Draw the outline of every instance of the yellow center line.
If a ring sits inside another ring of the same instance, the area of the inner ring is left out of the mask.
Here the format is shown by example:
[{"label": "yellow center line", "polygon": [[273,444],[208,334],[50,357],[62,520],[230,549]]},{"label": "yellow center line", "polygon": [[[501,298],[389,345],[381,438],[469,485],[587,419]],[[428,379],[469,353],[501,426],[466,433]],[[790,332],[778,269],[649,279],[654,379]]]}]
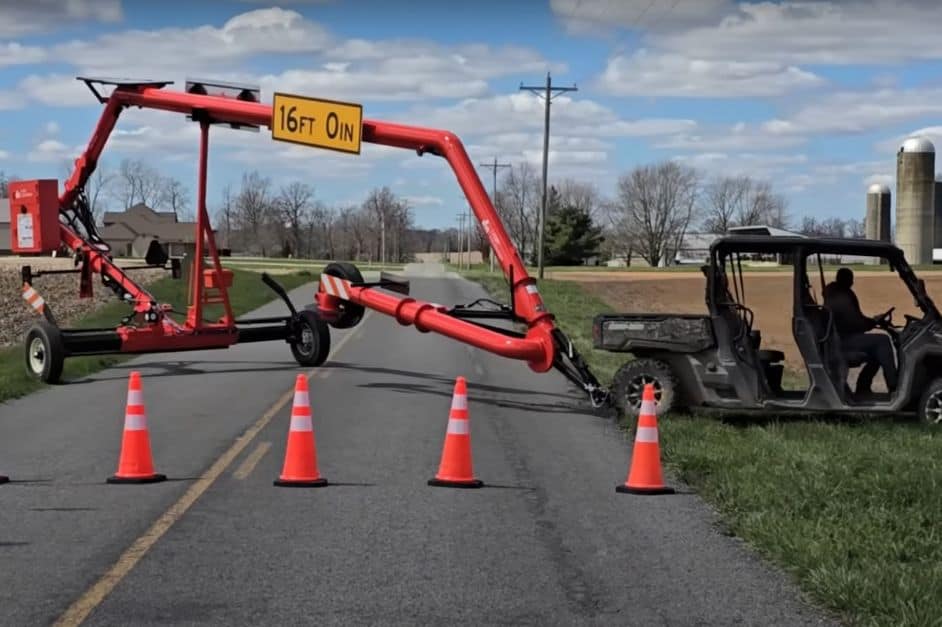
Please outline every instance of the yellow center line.
[{"label": "yellow center line", "polygon": [[273,443],[267,442],[260,442],[256,449],[250,454],[246,458],[233,474],[233,477],[238,480],[244,480],[249,476],[256,466],[271,447]]},{"label": "yellow center line", "polygon": [[[110,569],[63,613],[55,623],[53,627],[75,627],[81,624],[95,608],[99,606],[120,582],[126,577],[153,546],[217,480],[238,456],[283,408],[294,396],[294,387],[286,392],[241,436],[210,466],[208,470],[189,487],[187,491],[156,520],[148,529],[129,546]],[[329,362],[354,335],[348,332],[333,348],[328,357]],[[306,374],[309,380],[322,371],[314,370]],[[372,312],[368,310],[361,323],[365,322]]]}]

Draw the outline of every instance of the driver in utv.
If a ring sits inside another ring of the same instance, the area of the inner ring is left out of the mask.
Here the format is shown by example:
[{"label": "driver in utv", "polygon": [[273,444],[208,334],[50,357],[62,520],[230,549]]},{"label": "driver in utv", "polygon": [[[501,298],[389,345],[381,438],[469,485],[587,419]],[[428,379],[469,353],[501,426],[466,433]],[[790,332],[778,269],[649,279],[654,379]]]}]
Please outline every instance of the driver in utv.
[{"label": "driver in utv", "polygon": [[858,299],[852,288],[854,281],[853,272],[844,266],[837,271],[835,281],[826,286],[823,293],[825,306],[832,312],[835,329],[840,338],[841,346],[845,353],[862,353],[866,355],[866,360],[857,380],[856,391],[857,395],[870,395],[873,378],[881,367],[889,393],[893,392],[897,386],[898,374],[892,343],[886,334],[867,333],[885,322],[892,310],[873,318],[865,316],[861,311]]}]

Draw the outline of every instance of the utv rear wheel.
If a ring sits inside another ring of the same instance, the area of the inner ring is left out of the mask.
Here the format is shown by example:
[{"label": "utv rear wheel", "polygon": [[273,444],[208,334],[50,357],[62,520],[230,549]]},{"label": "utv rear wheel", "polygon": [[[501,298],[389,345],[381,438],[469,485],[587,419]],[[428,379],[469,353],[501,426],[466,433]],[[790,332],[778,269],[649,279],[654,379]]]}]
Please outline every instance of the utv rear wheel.
[{"label": "utv rear wheel", "polygon": [[[348,301],[342,301],[338,304],[339,316],[329,325],[337,329],[343,329],[355,327],[361,320],[365,312],[364,306]],[[359,270],[354,264],[346,262],[332,262],[326,266],[323,272],[328,275],[341,278],[354,283],[363,283],[364,280]]]},{"label": "utv rear wheel", "polygon": [[919,420],[925,424],[936,426],[942,429],[942,378],[938,378],[930,382],[919,402],[918,412]]},{"label": "utv rear wheel", "polygon": [[613,380],[614,404],[621,414],[635,418],[639,415],[643,391],[646,384],[653,384],[655,394],[656,412],[659,417],[678,409],[678,388],[676,378],[670,367],[662,361],[651,359],[637,359],[623,365],[616,373]]}]

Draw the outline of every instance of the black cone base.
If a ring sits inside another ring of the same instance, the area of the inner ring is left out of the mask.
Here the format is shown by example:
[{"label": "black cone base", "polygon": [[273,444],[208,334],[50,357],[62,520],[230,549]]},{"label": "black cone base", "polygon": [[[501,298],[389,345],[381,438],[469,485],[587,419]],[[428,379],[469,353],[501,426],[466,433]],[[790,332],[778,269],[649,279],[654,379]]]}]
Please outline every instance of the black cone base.
[{"label": "black cone base", "polygon": [[326,478],[318,478],[320,479],[306,481],[302,480],[286,480],[278,479],[273,482],[273,485],[280,487],[309,488],[320,487],[324,487],[328,485],[328,482]]},{"label": "black cone base", "polygon": [[10,481],[8,477],[6,476],[0,475],[0,484],[2,484],[6,483]]},{"label": "black cone base", "polygon": [[480,488],[484,485],[482,481],[479,480],[463,481],[464,482],[443,480],[434,478],[427,481],[428,485],[432,486],[441,487],[464,488],[469,489]]},{"label": "black cone base", "polygon": [[110,477],[105,481],[109,484],[145,484],[161,482],[166,480],[166,476],[162,474],[154,474],[154,475],[143,477],[133,477],[129,478],[114,476]]},{"label": "black cone base", "polygon": [[662,487],[640,488],[629,487],[625,485],[620,485],[615,488],[616,492],[620,493],[637,494],[649,495],[672,494],[676,493],[674,489],[666,486]]}]

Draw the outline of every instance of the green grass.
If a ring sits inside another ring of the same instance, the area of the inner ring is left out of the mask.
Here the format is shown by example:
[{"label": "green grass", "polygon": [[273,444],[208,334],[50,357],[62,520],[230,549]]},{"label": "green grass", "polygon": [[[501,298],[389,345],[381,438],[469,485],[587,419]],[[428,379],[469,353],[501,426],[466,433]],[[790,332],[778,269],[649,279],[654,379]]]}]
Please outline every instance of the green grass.
[{"label": "green grass", "polygon": [[[30,376],[25,369],[22,345],[0,349],[0,402],[23,396],[40,388],[44,385]],[[259,273],[234,269],[233,287],[228,291],[234,314],[238,316],[261,306],[277,297],[261,282]],[[106,355],[102,356],[83,356],[67,359],[63,376],[65,380],[80,378],[126,359],[125,355]],[[116,300],[107,304],[79,320],[74,326],[80,328],[113,327],[130,311],[126,305]],[[160,302],[173,304],[175,310],[186,311],[186,285],[183,281],[166,278],[157,281],[148,288]],[[316,275],[308,272],[300,272],[275,277],[288,290],[318,279]],[[207,318],[218,317],[221,313],[221,307],[214,306],[207,309]]]},{"label": "green grass", "polygon": [[[792,575],[810,598],[838,614],[850,625],[942,625],[942,431],[907,422],[887,420],[849,421],[773,418],[763,422],[726,422],[714,417],[672,415],[659,421],[665,462],[681,479],[693,487],[722,514],[726,528]],[[590,344],[590,322],[593,315],[610,309],[572,282],[545,280],[538,285],[547,306],[584,355],[604,385],[625,357],[587,349]],[[467,275],[506,301],[506,284],[501,276],[478,272]]]}]

